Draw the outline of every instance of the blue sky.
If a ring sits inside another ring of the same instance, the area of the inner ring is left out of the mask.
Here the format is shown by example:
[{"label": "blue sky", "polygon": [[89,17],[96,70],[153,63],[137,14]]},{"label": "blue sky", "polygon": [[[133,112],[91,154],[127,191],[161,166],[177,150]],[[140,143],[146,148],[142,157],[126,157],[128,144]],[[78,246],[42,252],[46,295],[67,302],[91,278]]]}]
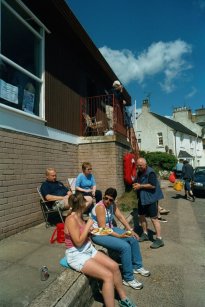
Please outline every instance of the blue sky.
[{"label": "blue sky", "polygon": [[68,5],[95,44],[119,78],[131,96],[133,105],[136,100],[137,109],[141,107],[142,101],[146,96],[150,96],[151,111],[163,115],[172,115],[172,111],[174,107],[186,106],[191,108],[193,112],[205,105],[205,0],[106,0],[102,1],[98,0],[67,0]]}]

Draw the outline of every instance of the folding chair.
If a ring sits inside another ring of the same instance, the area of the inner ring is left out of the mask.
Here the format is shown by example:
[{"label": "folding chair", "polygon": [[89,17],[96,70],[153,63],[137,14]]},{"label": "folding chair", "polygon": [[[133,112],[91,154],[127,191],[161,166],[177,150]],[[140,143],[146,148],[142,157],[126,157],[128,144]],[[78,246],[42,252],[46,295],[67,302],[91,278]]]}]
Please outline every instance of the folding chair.
[{"label": "folding chair", "polygon": [[39,187],[37,187],[37,191],[40,197],[40,204],[43,215],[46,225],[46,227],[49,227],[51,225],[49,221],[48,220],[49,215],[58,213],[60,218],[63,224],[64,222],[60,208],[53,209],[52,204],[53,206],[54,202],[45,201],[45,200],[42,195]]},{"label": "folding chair", "polygon": [[69,178],[67,179],[68,183],[68,186],[71,190],[74,195],[76,190],[75,188],[76,182],[76,178]]},{"label": "folding chair", "polygon": [[88,114],[84,113],[83,114],[83,118],[84,116],[86,126],[84,131],[84,135],[86,135],[90,128],[91,130],[92,128],[91,134],[93,135],[96,130],[97,134],[98,136],[99,134],[99,130],[103,128],[104,126],[102,121],[97,121],[95,115],[94,117],[90,117]]}]

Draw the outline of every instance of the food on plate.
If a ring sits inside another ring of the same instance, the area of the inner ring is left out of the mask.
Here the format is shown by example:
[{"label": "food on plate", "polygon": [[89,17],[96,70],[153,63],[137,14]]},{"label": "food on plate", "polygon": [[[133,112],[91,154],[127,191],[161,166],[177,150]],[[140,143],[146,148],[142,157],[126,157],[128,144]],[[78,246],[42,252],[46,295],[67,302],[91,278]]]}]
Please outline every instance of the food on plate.
[{"label": "food on plate", "polygon": [[114,231],[110,228],[95,228],[90,232],[94,235],[108,235],[112,233]]},{"label": "food on plate", "polygon": [[98,233],[99,232],[99,228],[95,228],[91,231],[92,233],[93,234]]},{"label": "food on plate", "polygon": [[112,233],[114,231],[112,229],[108,228],[103,228],[101,229],[100,230],[100,234],[103,235],[108,235]]}]

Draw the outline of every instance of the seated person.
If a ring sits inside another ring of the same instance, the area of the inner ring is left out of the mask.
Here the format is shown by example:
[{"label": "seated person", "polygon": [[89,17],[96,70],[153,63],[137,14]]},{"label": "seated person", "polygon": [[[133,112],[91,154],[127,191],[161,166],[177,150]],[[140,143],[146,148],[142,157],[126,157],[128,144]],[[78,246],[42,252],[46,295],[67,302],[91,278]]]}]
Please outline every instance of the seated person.
[{"label": "seated person", "polygon": [[[136,280],[133,274],[140,274],[146,277],[150,275],[150,271],[143,269],[142,258],[140,248],[138,240],[138,236],[131,228],[129,224],[117,206],[115,202],[117,195],[116,189],[112,188],[108,188],[105,192],[103,199],[95,205],[90,214],[91,217],[94,221],[93,228],[104,228],[108,227],[113,229],[113,232],[109,235],[102,235],[104,236],[97,235],[93,235],[92,238],[93,242],[106,248],[113,250],[119,254],[122,265],[123,284],[131,287],[135,289],[141,289],[143,286],[143,284]],[[126,231],[117,227],[113,227],[113,223],[112,222],[115,215],[121,223],[126,227]]]},{"label": "seated person", "polygon": [[115,294],[114,290],[116,289],[119,297],[119,306],[136,307],[136,304],[130,301],[123,288],[122,280],[119,268],[116,262],[115,262],[102,252],[96,250],[92,244],[89,237],[90,232],[93,222],[90,218],[86,224],[82,217],[85,207],[85,203],[82,195],[78,195],[72,195],[69,199],[69,203],[72,210],[71,214],[66,217],[64,230],[65,234],[65,243],[67,248],[65,253],[68,264],[74,269],[88,276],[102,280],[103,283],[102,288],[102,294],[104,301],[104,305],[107,307],[115,307],[115,300],[114,298]]},{"label": "seated person", "polygon": [[56,170],[53,168],[47,168],[46,171],[46,181],[42,184],[40,189],[41,193],[45,200],[50,202],[54,202],[53,208],[59,207],[62,211],[63,210],[69,209],[68,199],[72,193],[68,188],[64,186],[62,182],[58,181],[57,180]]},{"label": "seated person", "polygon": [[102,199],[102,193],[100,190],[96,190],[96,184],[95,179],[92,173],[92,167],[91,163],[87,162],[83,162],[82,167],[82,173],[81,173],[77,176],[76,183],[76,193],[78,194],[79,192],[82,193],[86,200],[90,205],[93,203],[93,198],[95,198],[97,203],[98,202]]}]

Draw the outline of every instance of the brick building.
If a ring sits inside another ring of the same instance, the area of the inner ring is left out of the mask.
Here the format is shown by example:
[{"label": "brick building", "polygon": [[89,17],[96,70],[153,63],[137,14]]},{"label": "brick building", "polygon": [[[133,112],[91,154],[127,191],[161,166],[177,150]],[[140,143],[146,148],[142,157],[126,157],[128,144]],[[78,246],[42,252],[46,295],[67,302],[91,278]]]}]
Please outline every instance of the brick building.
[{"label": "brick building", "polygon": [[[56,167],[59,180],[66,182],[67,177],[75,177],[81,169],[81,163],[86,160],[91,162],[93,166],[93,172],[97,181],[97,187],[103,191],[109,186],[116,187],[120,195],[124,190],[122,160],[123,154],[130,149],[130,145],[123,134],[116,131],[115,135],[106,136],[102,133],[95,136],[83,136],[82,102],[88,97],[104,95],[104,90],[110,88],[114,80],[118,79],[69,8],[64,0],[46,0],[42,1],[28,0],[0,0],[2,26],[1,27],[0,76],[0,140],[1,144],[0,177],[0,239],[42,222],[42,214],[40,210],[38,195],[35,188],[44,180],[46,167]],[[129,94],[125,91],[124,95],[127,102],[131,100]],[[121,127],[121,132],[125,129]]]}]

